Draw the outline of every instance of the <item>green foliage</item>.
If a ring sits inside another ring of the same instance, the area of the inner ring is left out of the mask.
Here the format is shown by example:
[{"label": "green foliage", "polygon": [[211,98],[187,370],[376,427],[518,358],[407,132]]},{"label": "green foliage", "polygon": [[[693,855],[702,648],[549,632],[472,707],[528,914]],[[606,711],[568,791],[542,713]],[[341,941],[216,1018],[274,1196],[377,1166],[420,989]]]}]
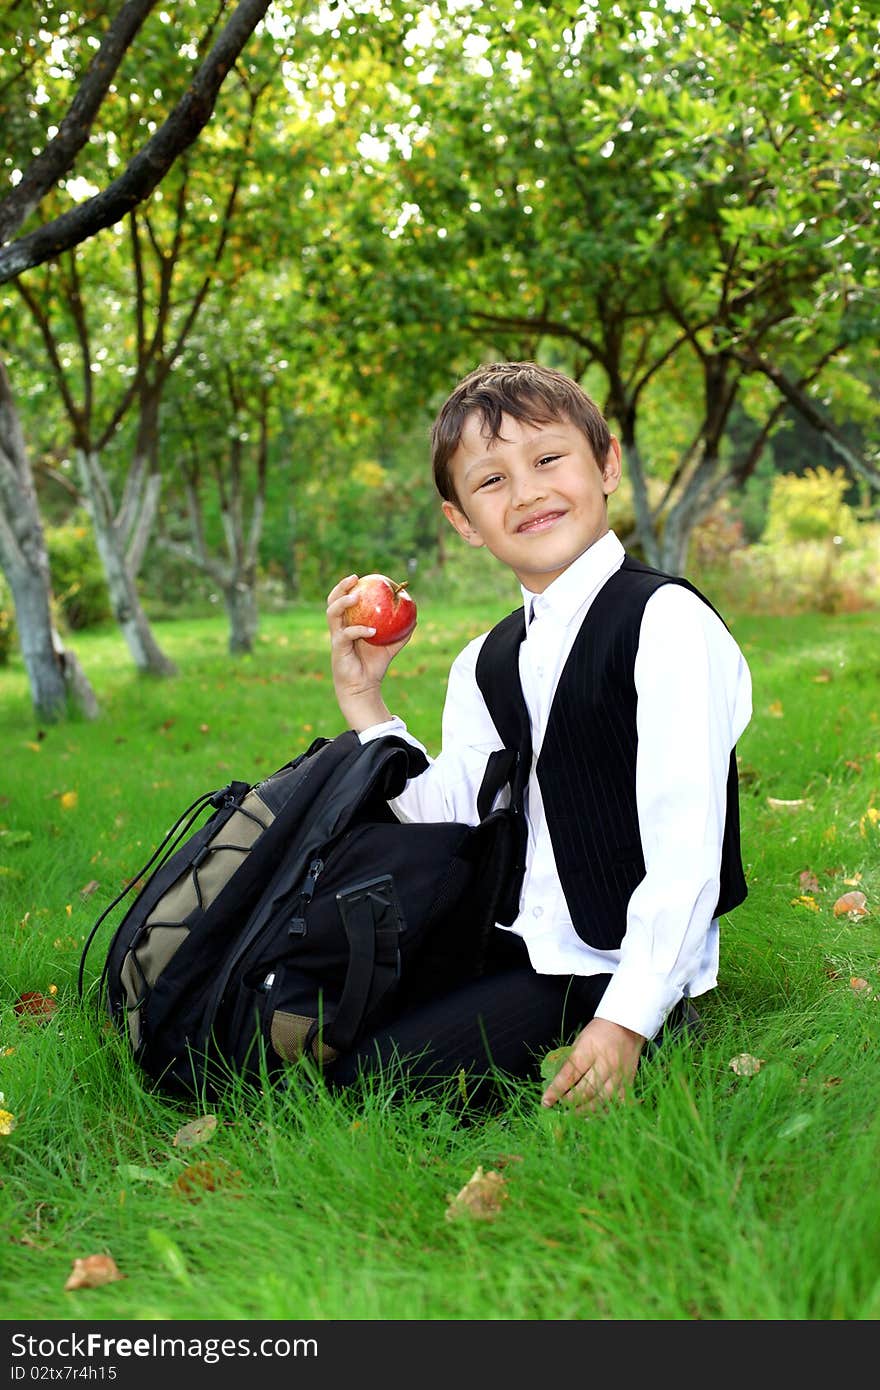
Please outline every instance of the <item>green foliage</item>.
[{"label": "green foliage", "polygon": [[81,630],[103,622],[113,617],[107,586],[90,523],[84,513],[79,513],[73,520],[63,525],[46,529],[46,542],[49,556],[53,593],[60,616],[71,630]]},{"label": "green foliage", "polygon": [[690,575],[709,596],[717,595],[722,605],[733,604],[742,612],[787,615],[822,611],[832,613],[870,611],[880,608],[880,524],[861,523],[856,542],[836,544],[833,536],[820,541],[779,542],[771,544],[738,545],[735,533],[730,533],[727,553],[722,553],[726,529],[713,518],[696,529],[690,555]]},{"label": "green foliage", "polygon": [[312,599],[322,598],[339,578],[348,573],[382,572],[402,580],[436,542],[437,505],[427,484],[414,468],[408,480],[373,459],[365,459],[331,476],[313,479],[303,487],[297,512],[296,535],[294,547],[300,596]]},{"label": "green foliage", "polygon": [[806,541],[848,542],[857,539],[859,523],[852,509],[844,499],[852,483],[842,468],[831,470],[821,466],[807,469],[803,476],[788,474],[775,477],[771,488],[764,542],[769,545]]},{"label": "green foliage", "polygon": [[207,613],[218,600],[216,588],[209,577],[184,558],[166,549],[155,539],[147,550],[138,580],[138,588],[146,610],[153,619],[163,617],[173,618],[192,613]]},{"label": "green foliage", "polygon": [[761,537],[766,525],[770,494],[775,476],[773,455],[766,449],[753,473],[732,500],[732,506],[742,525],[744,538],[747,543],[757,542]]},{"label": "green foliage", "polygon": [[4,575],[0,571],[0,667],[8,665],[11,652],[17,643],[17,636],[13,600],[11,591]]}]

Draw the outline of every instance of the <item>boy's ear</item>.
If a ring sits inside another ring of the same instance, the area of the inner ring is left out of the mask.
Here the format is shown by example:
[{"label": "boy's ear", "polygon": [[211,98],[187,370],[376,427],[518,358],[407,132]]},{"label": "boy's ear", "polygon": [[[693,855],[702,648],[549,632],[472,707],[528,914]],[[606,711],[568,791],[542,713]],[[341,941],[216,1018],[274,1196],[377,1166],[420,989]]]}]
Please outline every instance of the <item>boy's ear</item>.
[{"label": "boy's ear", "polygon": [[479,532],[471,524],[462,510],[453,503],[444,500],[442,507],[443,514],[458,533],[469,545],[476,547],[484,546],[484,542]]},{"label": "boy's ear", "polygon": [[610,445],[602,467],[603,491],[607,497],[616,490],[621,480],[622,468],[621,451],[619,441],[615,436],[611,436]]}]

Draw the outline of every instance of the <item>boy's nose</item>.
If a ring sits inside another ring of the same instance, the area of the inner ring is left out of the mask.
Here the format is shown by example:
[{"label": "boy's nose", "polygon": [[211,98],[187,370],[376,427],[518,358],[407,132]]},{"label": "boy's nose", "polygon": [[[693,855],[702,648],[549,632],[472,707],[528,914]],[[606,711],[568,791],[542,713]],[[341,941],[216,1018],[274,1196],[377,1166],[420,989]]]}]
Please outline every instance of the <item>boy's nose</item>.
[{"label": "boy's nose", "polygon": [[511,497],[513,506],[518,509],[532,505],[545,495],[545,489],[542,485],[540,477],[534,474],[528,473],[520,477],[514,477],[512,481]]}]

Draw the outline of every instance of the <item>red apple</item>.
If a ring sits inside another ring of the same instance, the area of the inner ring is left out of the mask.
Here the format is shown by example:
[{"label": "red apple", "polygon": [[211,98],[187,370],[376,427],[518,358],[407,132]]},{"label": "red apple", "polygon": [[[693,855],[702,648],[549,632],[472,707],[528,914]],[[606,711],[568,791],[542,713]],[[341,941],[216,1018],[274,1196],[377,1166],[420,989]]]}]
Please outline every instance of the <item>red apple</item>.
[{"label": "red apple", "polygon": [[403,640],[415,629],[417,618],[416,602],[406,590],[406,580],[399,584],[382,574],[372,573],[360,578],[352,591],[357,600],[346,612],[346,626],[362,625],[376,628],[375,634],[365,639],[369,644],[383,646]]}]

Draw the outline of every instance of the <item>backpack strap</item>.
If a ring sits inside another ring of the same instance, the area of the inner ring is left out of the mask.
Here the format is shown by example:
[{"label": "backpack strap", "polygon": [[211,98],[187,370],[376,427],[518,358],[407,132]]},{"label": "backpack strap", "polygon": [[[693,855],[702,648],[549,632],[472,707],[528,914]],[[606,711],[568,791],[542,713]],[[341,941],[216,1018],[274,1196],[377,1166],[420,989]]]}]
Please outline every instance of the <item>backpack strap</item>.
[{"label": "backpack strap", "polygon": [[479,652],[475,673],[477,684],[505,747],[518,749],[530,740],[528,716],[521,690],[518,667],[519,648],[525,635],[524,609],[520,606],[489,631]]},{"label": "backpack strap", "polygon": [[[521,806],[531,764],[531,739],[529,718],[521,688],[518,666],[519,648],[525,634],[524,611],[521,606],[498,623],[486,636],[477,659],[475,678],[493,722],[504,744],[501,758],[506,758],[513,774],[503,780],[511,780],[512,801]],[[499,758],[490,780],[496,779],[502,766]],[[487,765],[487,775],[496,755],[492,754]]]},{"label": "backpack strap", "polygon": [[485,820],[491,812],[495,799],[504,786],[511,784],[516,768],[518,757],[516,750],[505,748],[493,752],[489,755],[477,799],[477,809],[480,820]]},{"label": "backpack strap", "polygon": [[[399,939],[404,923],[391,876],[385,874],[337,894],[337,903],[349,945],[349,963],[341,998],[331,1023],[323,1030],[326,1041],[340,1053],[348,1051],[353,1045],[368,1014],[373,1014],[400,977],[400,956]],[[313,1029],[317,1035],[319,1023]]]},{"label": "backpack strap", "polygon": [[[238,803],[249,790],[248,784],[241,782],[231,782],[222,788],[204,793],[185,810],[180,815],[148,860],[104,910],[92,926],[81,952],[77,981],[77,992],[80,999],[84,999],[84,973],[89,949],[101,924],[109,914],[144,878],[158,860],[158,871],[186,836],[194,823],[210,804],[216,811]],[[106,962],[99,986],[99,995],[103,996],[107,967]]]},{"label": "backpack strap", "polygon": [[513,868],[504,898],[498,909],[497,921],[509,926],[518,914],[520,891],[525,868],[527,829],[525,813],[525,794],[531,767],[532,753],[529,717],[521,689],[518,666],[519,648],[525,634],[524,608],[520,607],[503,619],[487,634],[477,659],[475,678],[493,722],[505,746],[489,756],[477,803],[481,819],[487,815],[498,791],[509,783],[511,792],[510,811],[514,827],[515,856]]}]

